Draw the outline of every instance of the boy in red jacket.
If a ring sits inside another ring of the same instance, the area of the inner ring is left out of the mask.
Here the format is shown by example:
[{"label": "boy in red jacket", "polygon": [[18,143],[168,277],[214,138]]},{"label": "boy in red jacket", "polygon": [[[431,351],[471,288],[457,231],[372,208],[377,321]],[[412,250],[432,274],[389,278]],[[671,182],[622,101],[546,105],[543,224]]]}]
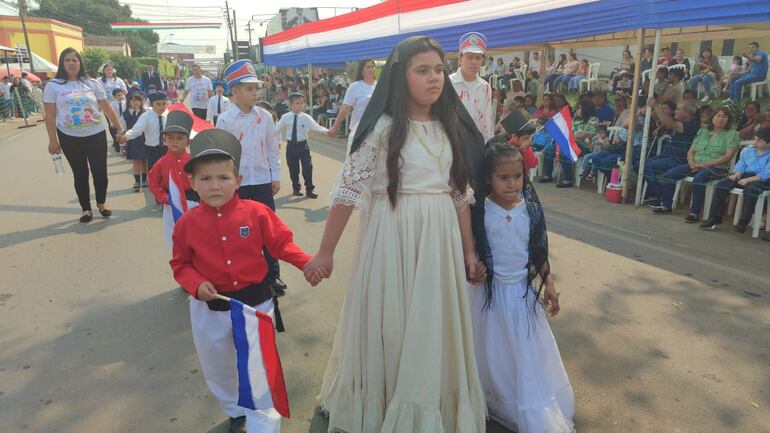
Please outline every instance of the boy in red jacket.
[{"label": "boy in red jacket", "polygon": [[238,405],[239,390],[236,369],[236,359],[229,303],[217,297],[219,293],[242,302],[274,318],[277,330],[282,332],[282,325],[270,284],[265,279],[269,268],[262,252],[264,247],[273,257],[288,262],[303,271],[311,257],[294,243],[292,232],[267,205],[251,200],[242,200],[235,194],[240,185],[239,166],[242,146],[233,135],[221,129],[210,129],[197,134],[191,144],[192,157],[183,169],[190,174],[193,187],[200,197],[200,205],[185,213],[175,226],[173,234],[173,257],[170,263],[175,279],[193,298],[190,303],[192,333],[204,377],[212,393],[219,401],[224,411],[230,418],[230,432],[271,433],[280,431],[280,416],[274,408],[251,410]]},{"label": "boy in red jacket", "polygon": [[168,149],[165,155],[154,164],[148,175],[149,189],[158,204],[163,205],[163,216],[164,236],[167,245],[170,250],[173,242],[171,238],[174,226],[184,212],[193,207],[197,206],[199,200],[190,183],[188,175],[184,171],[184,166],[191,159],[186,149],[190,142],[189,138],[193,123],[192,117],[184,111],[170,111],[167,117],[166,126],[162,132],[164,141]]}]

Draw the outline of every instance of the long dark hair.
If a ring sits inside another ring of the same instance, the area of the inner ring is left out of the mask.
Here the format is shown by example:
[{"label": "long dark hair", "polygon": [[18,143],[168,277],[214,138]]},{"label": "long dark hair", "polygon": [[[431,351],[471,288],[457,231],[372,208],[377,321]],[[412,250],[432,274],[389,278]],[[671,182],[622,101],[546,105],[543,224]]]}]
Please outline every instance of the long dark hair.
[{"label": "long dark hair", "polygon": [[100,71],[102,75],[101,79],[102,83],[106,83],[107,79],[106,75],[105,75],[104,71],[108,66],[112,68],[113,68],[113,75],[112,80],[115,81],[120,80],[119,76],[117,75],[117,71],[114,66],[110,63],[108,62],[102,66],[101,71]]},{"label": "long dark hair", "polygon": [[368,64],[370,63],[374,63],[374,59],[370,58],[364,58],[359,61],[356,75],[355,80],[355,81],[359,81],[363,80],[363,71]]},{"label": "long dark hair", "polygon": [[[384,111],[393,119],[389,134],[386,164],[389,181],[387,191],[392,208],[396,207],[400,177],[400,172],[402,160],[401,152],[405,144],[409,128],[409,120],[407,112],[407,103],[409,98],[406,73],[411,60],[415,55],[432,51],[437,53],[443,63],[445,59],[443,50],[435,39],[426,37],[417,40],[409,46],[409,50],[404,53],[404,60],[395,63],[391,69],[390,86],[390,95]],[[469,181],[469,169],[466,163],[466,154],[457,127],[459,120],[454,104],[455,98],[454,90],[445,71],[444,74],[444,83],[441,95],[431,108],[431,115],[441,123],[451,145],[453,161],[450,171],[450,176],[452,187],[459,191],[464,193]]]},{"label": "long dark hair", "polygon": [[79,52],[75,48],[69,47],[63,50],[60,54],[58,61],[58,68],[56,74],[55,79],[61,81],[61,84],[65,83],[68,79],[67,73],[64,67],[64,58],[71,53],[74,53],[80,64],[80,68],[77,76],[77,80],[84,80],[89,78],[84,66],[83,60]]}]

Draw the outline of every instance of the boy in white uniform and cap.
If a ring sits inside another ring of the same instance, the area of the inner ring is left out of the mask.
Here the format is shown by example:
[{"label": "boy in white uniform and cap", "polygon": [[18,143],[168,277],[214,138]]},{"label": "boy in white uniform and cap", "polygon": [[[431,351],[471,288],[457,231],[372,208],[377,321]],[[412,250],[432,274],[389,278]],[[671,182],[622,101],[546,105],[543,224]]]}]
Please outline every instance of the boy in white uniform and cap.
[{"label": "boy in white uniform and cap", "polygon": [[460,99],[478,127],[486,142],[494,136],[494,126],[495,122],[491,86],[478,75],[484,60],[487,44],[486,38],[483,34],[476,32],[470,32],[463,35],[459,41],[460,69],[449,76],[454,87]]}]

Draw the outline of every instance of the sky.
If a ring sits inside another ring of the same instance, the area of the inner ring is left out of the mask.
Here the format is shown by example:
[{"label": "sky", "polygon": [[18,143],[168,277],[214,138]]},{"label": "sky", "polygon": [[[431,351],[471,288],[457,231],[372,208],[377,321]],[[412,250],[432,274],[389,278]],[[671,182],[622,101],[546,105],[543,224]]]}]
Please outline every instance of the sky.
[{"label": "sky", "polygon": [[[227,46],[227,29],[224,12],[225,0],[118,0],[122,4],[129,5],[132,9],[134,17],[140,18],[153,22],[223,22],[221,29],[200,29],[157,31],[161,42],[194,45],[217,45],[217,57],[221,57]],[[337,7],[336,14],[348,13],[353,7],[363,8],[380,2],[380,0],[278,0],[274,1],[228,0],[230,10],[236,10],[238,40],[248,41],[247,24],[252,20],[252,41],[256,44],[258,38],[264,36],[266,24],[260,27],[260,21],[267,21],[282,8],[297,7],[318,7],[321,20],[335,15],[333,7]]]}]

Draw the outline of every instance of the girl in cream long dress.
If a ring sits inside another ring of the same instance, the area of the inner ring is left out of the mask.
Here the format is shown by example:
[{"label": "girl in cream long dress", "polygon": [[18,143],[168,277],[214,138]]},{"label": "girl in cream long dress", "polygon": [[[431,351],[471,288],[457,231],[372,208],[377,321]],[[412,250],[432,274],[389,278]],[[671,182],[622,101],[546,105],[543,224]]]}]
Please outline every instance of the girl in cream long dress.
[{"label": "girl in cream long dress", "polygon": [[348,156],[332,194],[331,205],[355,206],[361,210],[361,226],[355,248],[347,292],[320,394],[321,407],[329,416],[329,431],[400,433],[480,433],[485,431],[486,408],[475,361],[471,317],[465,289],[466,279],[457,208],[470,205],[472,191],[455,191],[450,186],[451,146],[440,122],[410,122],[408,135],[401,153],[401,178],[397,207],[392,208],[387,194],[386,149],[391,117],[383,115],[358,149]]}]

